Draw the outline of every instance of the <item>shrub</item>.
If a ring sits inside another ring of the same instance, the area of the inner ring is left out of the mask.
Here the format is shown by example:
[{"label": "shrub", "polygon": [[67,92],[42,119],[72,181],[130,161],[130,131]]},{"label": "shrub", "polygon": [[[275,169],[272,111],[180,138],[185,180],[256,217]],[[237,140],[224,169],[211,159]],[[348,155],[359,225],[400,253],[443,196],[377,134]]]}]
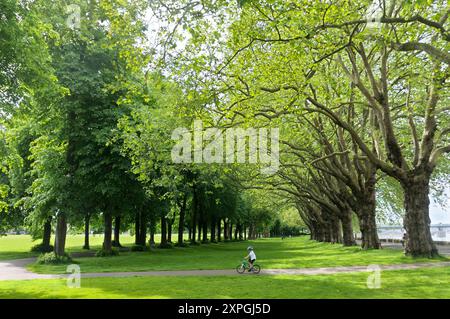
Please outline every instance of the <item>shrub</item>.
[{"label": "shrub", "polygon": [[117,249],[113,248],[112,249],[111,251],[107,251],[103,249],[102,249],[98,251],[97,250],[96,257],[104,257],[117,256],[119,255],[119,251]]},{"label": "shrub", "polygon": [[134,252],[144,251],[146,250],[146,246],[142,245],[135,244],[135,246],[134,244],[131,248],[131,251]]},{"label": "shrub", "polygon": [[159,244],[158,247],[158,248],[163,249],[168,249],[173,248],[173,247],[172,243],[166,242],[168,243],[163,244]]},{"label": "shrub", "polygon": [[62,256],[58,256],[53,252],[48,252],[50,253],[45,253],[40,255],[37,260],[37,263],[42,264],[65,264],[74,263],[73,259],[67,254],[65,254]]},{"label": "shrub", "polygon": [[31,250],[32,252],[36,252],[45,253],[52,252],[54,248],[52,245],[48,245],[48,246],[43,244],[43,242],[32,247]]}]

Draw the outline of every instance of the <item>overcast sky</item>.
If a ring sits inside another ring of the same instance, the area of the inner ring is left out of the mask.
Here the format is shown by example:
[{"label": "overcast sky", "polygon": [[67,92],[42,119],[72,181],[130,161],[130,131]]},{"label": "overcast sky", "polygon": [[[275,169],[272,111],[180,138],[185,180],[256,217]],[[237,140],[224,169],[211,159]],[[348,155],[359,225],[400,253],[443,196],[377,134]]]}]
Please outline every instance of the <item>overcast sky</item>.
[{"label": "overcast sky", "polygon": [[445,207],[441,207],[440,205],[435,203],[431,200],[430,209],[430,213],[431,223],[433,224],[437,224],[441,223],[446,224],[450,224],[450,191],[448,188],[446,191],[447,198],[446,202]]}]

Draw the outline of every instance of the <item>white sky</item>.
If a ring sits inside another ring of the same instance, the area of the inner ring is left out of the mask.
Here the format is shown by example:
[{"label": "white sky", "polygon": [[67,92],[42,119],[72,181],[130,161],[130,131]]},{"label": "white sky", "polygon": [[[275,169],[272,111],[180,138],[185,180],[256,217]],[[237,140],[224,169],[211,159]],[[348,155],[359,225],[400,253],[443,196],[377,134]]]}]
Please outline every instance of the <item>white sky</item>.
[{"label": "white sky", "polygon": [[443,208],[438,204],[434,203],[434,202],[431,197],[430,209],[430,212],[431,224],[437,224],[441,223],[446,224],[450,224],[450,189],[446,189],[446,195],[447,199],[445,204]]}]

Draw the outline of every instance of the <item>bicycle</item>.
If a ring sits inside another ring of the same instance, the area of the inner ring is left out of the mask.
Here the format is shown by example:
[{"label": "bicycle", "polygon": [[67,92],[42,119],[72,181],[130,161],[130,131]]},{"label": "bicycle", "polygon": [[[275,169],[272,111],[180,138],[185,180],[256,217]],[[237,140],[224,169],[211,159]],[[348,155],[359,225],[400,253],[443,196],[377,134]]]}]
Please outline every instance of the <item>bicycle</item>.
[{"label": "bicycle", "polygon": [[[250,269],[250,266],[247,260],[243,260],[241,264],[236,267],[236,271],[240,274],[242,274],[246,271],[244,270]],[[259,265],[255,264],[253,264],[253,269],[249,272],[255,273],[253,274],[257,274],[259,273],[261,268]]]}]

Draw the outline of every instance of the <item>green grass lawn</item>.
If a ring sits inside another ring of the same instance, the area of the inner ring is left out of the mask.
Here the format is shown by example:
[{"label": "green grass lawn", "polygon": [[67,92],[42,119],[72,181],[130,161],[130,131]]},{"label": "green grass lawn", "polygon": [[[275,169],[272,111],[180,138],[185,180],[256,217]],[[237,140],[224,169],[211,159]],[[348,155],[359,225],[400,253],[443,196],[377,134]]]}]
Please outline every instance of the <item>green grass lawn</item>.
[{"label": "green grass lawn", "polygon": [[450,267],[435,268],[408,270],[385,271],[381,272],[381,289],[369,289],[366,284],[369,273],[360,273],[312,276],[299,276],[283,275],[275,276],[253,275],[218,276],[210,277],[135,277],[123,278],[81,278],[81,288],[68,288],[64,279],[46,280],[8,281],[0,282],[0,298],[183,298],[249,298],[253,299],[264,298],[376,298],[450,298]]},{"label": "green grass lawn", "polygon": [[[182,270],[205,269],[232,269],[245,257],[247,245],[252,245],[255,250],[259,263],[264,269],[275,268],[304,268],[378,264],[380,265],[429,261],[429,259],[415,259],[404,256],[402,251],[389,249],[363,251],[358,247],[344,247],[338,244],[321,243],[309,240],[306,236],[282,240],[278,238],[262,239],[254,241],[221,243],[169,249],[157,249],[147,252],[122,252],[118,257],[94,257],[76,258],[83,272],[145,271],[150,270]],[[44,265],[32,264],[27,267],[33,271],[40,273],[65,273],[66,265]],[[445,257],[433,260],[446,260]]]},{"label": "green grass lawn", "polygon": [[[6,260],[32,257],[40,254],[29,252],[34,245],[41,243],[41,240],[32,241],[31,235],[9,235],[0,237],[0,260]],[[84,244],[84,235],[67,235],[66,249],[69,253],[85,251],[82,248]],[[101,248],[103,241],[103,234],[90,235],[90,242],[91,250],[98,250]],[[134,244],[134,237],[132,236],[123,235],[120,239],[122,245],[126,246],[130,246]],[[160,241],[160,235],[155,235],[155,240]],[[54,237],[52,237],[52,246],[53,244]]]},{"label": "green grass lawn", "polygon": [[[31,235],[9,235],[0,237],[0,260],[4,260],[24,258],[40,255],[37,253],[30,252],[31,247],[41,242],[41,240],[32,241]],[[69,235],[67,238],[66,248],[68,252],[76,252],[83,251],[84,235]],[[103,241],[103,235],[91,235],[90,240],[91,249],[95,250],[100,249]],[[123,236],[120,241],[125,245],[134,243],[134,237],[128,236]],[[53,243],[53,237],[52,239],[52,245]]]}]

